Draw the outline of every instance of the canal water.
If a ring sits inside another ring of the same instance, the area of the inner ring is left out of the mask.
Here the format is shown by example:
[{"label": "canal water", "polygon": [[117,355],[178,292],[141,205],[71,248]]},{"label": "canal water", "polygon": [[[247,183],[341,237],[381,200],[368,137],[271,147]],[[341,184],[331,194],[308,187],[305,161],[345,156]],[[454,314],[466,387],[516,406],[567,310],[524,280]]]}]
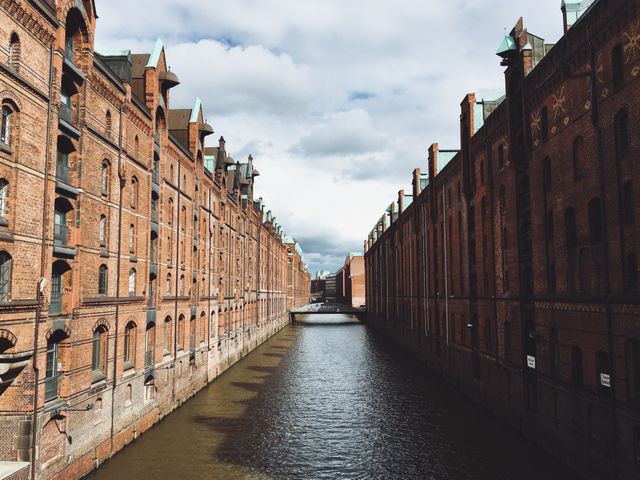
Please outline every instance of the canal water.
[{"label": "canal water", "polygon": [[92,474],[91,480],[238,479],[383,479],[574,480],[576,476],[452,388],[372,330],[343,316],[311,315],[303,323],[289,326],[246,357],[199,394]]}]

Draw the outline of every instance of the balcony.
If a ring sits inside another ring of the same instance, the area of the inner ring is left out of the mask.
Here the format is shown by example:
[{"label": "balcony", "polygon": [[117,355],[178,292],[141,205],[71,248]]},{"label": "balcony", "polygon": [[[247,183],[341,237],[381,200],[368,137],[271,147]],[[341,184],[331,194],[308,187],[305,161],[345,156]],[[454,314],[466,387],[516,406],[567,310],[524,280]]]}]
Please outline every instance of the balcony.
[{"label": "balcony", "polygon": [[78,127],[78,117],[76,112],[68,105],[64,103],[60,103],[59,112],[59,126],[70,135],[76,139],[80,138],[80,132],[77,127]]},{"label": "balcony", "polygon": [[76,66],[75,61],[75,55],[73,49],[67,48],[65,52],[63,67],[66,73],[70,74],[77,82],[83,83],[85,79],[84,73]]},{"label": "balcony", "polygon": [[55,400],[58,396],[58,376],[52,376],[54,377],[45,378],[45,402],[50,402],[48,401]]},{"label": "balcony", "polygon": [[54,250],[54,254],[58,256],[68,257],[72,257],[76,255],[76,249],[69,246],[70,233],[70,229],[66,225],[58,224],[54,224],[54,236],[53,240]]},{"label": "balcony", "polygon": [[154,137],[154,152],[159,155],[161,154],[161,152],[160,137],[159,132],[155,132]]},{"label": "balcony", "polygon": [[79,190],[71,186],[71,168],[67,165],[57,161],[56,166],[56,190],[62,194],[70,196],[74,198],[79,194]]},{"label": "balcony", "polygon": [[66,225],[58,224],[54,224],[54,245],[61,246],[67,246],[69,239],[69,229]]}]

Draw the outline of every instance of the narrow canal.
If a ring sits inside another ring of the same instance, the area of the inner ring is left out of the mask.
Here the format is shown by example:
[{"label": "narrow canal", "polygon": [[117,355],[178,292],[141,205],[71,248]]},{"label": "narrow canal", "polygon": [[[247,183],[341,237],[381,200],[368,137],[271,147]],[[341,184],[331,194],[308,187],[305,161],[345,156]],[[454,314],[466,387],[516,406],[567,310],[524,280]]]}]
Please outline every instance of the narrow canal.
[{"label": "narrow canal", "polygon": [[[316,325],[327,321],[328,316],[308,316],[307,324],[288,327],[233,367],[210,386],[91,475],[91,480],[238,479],[410,479],[573,480],[577,477],[433,375],[387,341],[363,325],[346,324]],[[336,314],[332,321],[349,320]]]}]

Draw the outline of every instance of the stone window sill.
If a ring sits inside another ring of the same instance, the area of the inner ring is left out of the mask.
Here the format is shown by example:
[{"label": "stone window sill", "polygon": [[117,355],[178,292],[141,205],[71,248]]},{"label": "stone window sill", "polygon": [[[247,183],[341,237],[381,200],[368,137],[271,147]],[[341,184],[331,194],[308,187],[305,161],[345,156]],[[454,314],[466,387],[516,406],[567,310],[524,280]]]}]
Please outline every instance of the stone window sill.
[{"label": "stone window sill", "polygon": [[102,382],[106,379],[106,376],[102,371],[98,370],[93,370],[92,373],[92,385]]}]

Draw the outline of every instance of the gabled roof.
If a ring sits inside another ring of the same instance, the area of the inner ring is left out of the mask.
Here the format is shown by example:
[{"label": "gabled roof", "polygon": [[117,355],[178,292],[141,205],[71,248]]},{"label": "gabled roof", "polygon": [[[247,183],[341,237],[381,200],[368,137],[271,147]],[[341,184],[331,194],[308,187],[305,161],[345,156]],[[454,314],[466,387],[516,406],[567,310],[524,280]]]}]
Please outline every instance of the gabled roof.
[{"label": "gabled roof", "polygon": [[140,78],[144,77],[144,74],[150,55],[145,53],[145,54],[131,54],[132,68],[132,78]]},{"label": "gabled roof", "polygon": [[170,109],[168,117],[168,126],[169,130],[183,130],[188,128],[191,111],[190,109]]}]

